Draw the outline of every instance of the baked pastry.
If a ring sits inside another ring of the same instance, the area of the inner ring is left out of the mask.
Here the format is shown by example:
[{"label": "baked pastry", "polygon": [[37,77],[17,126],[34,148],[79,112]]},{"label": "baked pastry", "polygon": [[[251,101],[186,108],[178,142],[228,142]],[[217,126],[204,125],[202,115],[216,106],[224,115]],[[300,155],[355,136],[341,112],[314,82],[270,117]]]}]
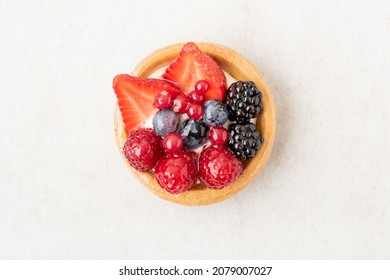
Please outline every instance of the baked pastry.
[{"label": "baked pastry", "polygon": [[118,99],[118,104],[115,108],[115,117],[114,122],[116,142],[128,168],[143,185],[163,199],[185,205],[205,205],[218,202],[228,198],[242,190],[251,183],[262,170],[267,162],[274,142],[276,121],[273,99],[264,79],[256,67],[238,53],[224,46],[207,43],[190,43],[172,45],[155,51],[139,63],[130,75],[123,74],[115,77],[113,87]]}]

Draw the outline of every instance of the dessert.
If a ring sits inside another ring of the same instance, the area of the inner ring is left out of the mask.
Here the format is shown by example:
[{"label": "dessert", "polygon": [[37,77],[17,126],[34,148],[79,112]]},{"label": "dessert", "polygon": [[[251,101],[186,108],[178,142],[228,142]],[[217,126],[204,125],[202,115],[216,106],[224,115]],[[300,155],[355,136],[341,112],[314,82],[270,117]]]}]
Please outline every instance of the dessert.
[{"label": "dessert", "polygon": [[115,115],[115,135],[118,146],[129,168],[146,187],[164,199],[186,205],[205,205],[223,200],[242,190],[260,173],[268,159],[273,145],[275,130],[275,115],[272,97],[262,77],[253,65],[237,53],[225,47],[211,44],[190,42],[167,47],[153,53],[140,63],[130,75],[122,74],[114,78],[113,87],[118,100]]}]

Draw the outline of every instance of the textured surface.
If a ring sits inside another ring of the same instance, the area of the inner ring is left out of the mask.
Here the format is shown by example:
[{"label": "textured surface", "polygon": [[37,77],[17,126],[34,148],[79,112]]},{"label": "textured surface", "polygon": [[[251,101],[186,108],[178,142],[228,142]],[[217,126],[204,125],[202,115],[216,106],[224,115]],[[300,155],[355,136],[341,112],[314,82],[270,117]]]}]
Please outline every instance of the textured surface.
[{"label": "textured surface", "polygon": [[[2,0],[0,14],[0,228],[0,258],[277,258],[390,258],[390,163],[390,94],[390,22],[388,1],[299,1],[195,1],[191,4],[175,1],[153,5],[149,2],[108,1],[104,4],[37,1],[27,7],[27,2]],[[277,109],[278,129],[273,153],[265,169],[250,187],[227,201],[201,208],[185,207],[161,200],[139,184],[125,166],[118,152],[112,131],[114,95],[110,87],[114,74],[130,71],[148,52],[173,43],[187,40],[216,42],[233,48],[251,60],[262,71],[272,92]]]}]

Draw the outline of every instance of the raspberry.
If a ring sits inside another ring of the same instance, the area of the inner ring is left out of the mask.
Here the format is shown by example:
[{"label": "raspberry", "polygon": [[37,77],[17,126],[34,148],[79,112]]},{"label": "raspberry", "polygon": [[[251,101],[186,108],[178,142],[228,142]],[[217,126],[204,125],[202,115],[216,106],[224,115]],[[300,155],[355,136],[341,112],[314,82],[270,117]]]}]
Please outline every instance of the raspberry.
[{"label": "raspberry", "polygon": [[222,146],[226,144],[229,139],[229,134],[226,128],[225,128],[221,126],[214,126],[216,127],[211,127],[208,137],[211,143],[213,144]]},{"label": "raspberry", "polygon": [[211,188],[220,189],[230,184],[236,180],[240,174],[242,170],[242,166],[240,161],[231,154],[230,151],[223,147],[211,146],[202,151],[200,155],[199,164],[199,176],[202,181]]},{"label": "raspberry", "polygon": [[147,171],[153,168],[156,164],[158,160],[162,157],[164,152],[162,148],[161,138],[156,135],[152,129],[147,129],[143,128],[134,131],[128,138],[125,143],[123,147],[123,151],[131,166],[137,170],[143,172]]},{"label": "raspberry", "polygon": [[182,149],[184,145],[184,140],[182,136],[180,134],[176,133],[170,133],[164,137],[163,143],[163,147],[166,152],[174,152],[178,151]]},{"label": "raspberry", "polygon": [[182,192],[188,189],[196,183],[197,179],[197,174],[196,153],[191,151],[180,151],[175,153],[167,153],[163,158],[159,160],[156,166],[154,175],[157,181],[161,187],[170,193],[177,194]]}]

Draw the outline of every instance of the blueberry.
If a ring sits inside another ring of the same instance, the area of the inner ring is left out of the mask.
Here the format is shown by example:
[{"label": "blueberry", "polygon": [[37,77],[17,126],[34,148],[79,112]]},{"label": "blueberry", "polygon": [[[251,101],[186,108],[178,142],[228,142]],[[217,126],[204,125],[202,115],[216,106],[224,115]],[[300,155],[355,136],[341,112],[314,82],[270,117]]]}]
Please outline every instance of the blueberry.
[{"label": "blueberry", "polygon": [[207,133],[208,131],[208,127],[204,122],[203,120],[198,120],[198,121],[190,119],[186,119],[180,126],[178,132],[183,136],[185,145],[188,149],[194,149],[202,145],[206,140]]},{"label": "blueberry", "polygon": [[160,136],[164,136],[172,132],[175,132],[179,122],[179,118],[177,114],[171,110],[159,110],[161,111],[157,112],[153,118],[153,127],[156,134]]},{"label": "blueberry", "polygon": [[227,121],[228,117],[228,110],[226,104],[223,103],[218,101],[212,100],[208,100],[204,105],[204,113],[203,118],[206,125],[211,126],[220,126],[224,124]]}]

